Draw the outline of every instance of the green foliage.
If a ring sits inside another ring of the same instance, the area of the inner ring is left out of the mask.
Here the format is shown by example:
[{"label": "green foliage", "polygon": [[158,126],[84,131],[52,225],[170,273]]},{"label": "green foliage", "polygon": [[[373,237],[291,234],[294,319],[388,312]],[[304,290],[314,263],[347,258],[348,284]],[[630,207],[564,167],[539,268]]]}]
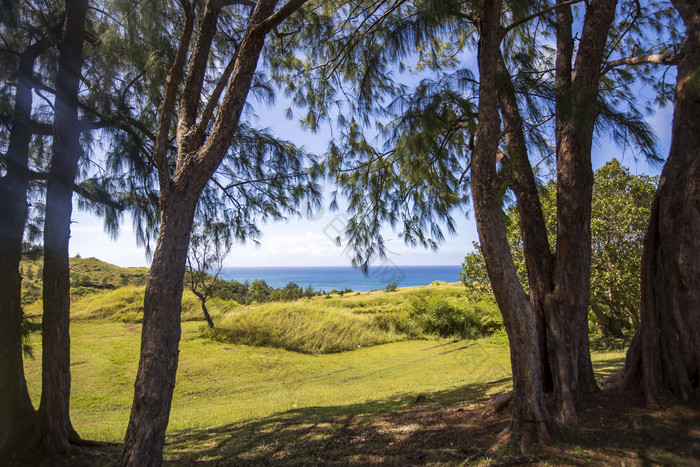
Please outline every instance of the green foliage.
[{"label": "green foliage", "polygon": [[[623,331],[637,327],[639,320],[640,278],[640,268],[643,243],[658,178],[633,174],[614,159],[595,172],[593,195],[591,228],[592,234],[591,285],[591,320],[604,335],[621,337]],[[465,257],[459,277],[473,301],[493,296],[479,245],[475,243],[475,251]],[[527,278],[517,211],[514,205],[506,209],[506,221],[509,243],[522,285],[527,290]],[[556,184],[551,180],[541,191],[540,198],[550,239],[550,245],[553,245],[556,232]]]},{"label": "green foliage", "polygon": [[398,286],[398,282],[397,281],[393,281],[386,286],[385,291],[388,292],[394,292],[396,291]]},{"label": "green foliage", "polygon": [[465,303],[463,299],[457,300],[432,293],[428,289],[414,293],[408,296],[405,308],[397,312],[381,314],[374,317],[383,328],[403,334],[411,338],[418,338],[422,336],[437,336],[446,338],[469,339],[475,339],[489,335],[503,327],[502,320],[497,308],[493,303],[483,302],[473,305]]},{"label": "green foliage", "polygon": [[257,280],[253,280],[248,288],[248,299],[249,303],[256,303],[254,302],[263,303],[269,301],[269,298],[271,289],[264,280],[259,280],[255,279]]}]

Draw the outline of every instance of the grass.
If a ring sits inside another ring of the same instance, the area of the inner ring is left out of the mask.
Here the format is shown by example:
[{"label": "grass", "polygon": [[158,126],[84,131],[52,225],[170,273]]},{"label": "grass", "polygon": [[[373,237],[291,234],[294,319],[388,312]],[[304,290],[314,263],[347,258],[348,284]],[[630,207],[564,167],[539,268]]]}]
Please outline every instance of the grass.
[{"label": "grass", "polygon": [[[518,457],[513,450],[492,451],[499,432],[508,425],[508,413],[482,418],[485,400],[510,388],[509,350],[501,329],[482,339],[441,338],[435,328],[447,323],[453,331],[468,321],[468,329],[498,327],[489,304],[465,305],[462,288],[446,283],[428,287],[364,293],[245,307],[220,300],[209,303],[221,334],[219,341],[208,337],[196,298],[188,293],[183,298],[183,330],[178,371],[164,460],[180,465],[203,463],[222,465],[377,464],[453,464],[534,463],[542,465],[597,465],[659,463],[689,466],[700,452],[700,410],[672,404],[657,414],[624,396],[599,395],[582,405],[578,423],[557,435],[558,445],[535,452],[531,457]],[[122,442],[128,421],[139,353],[143,287],[132,286],[77,298],[72,305],[71,340],[71,415],[74,426],[84,438],[115,443]],[[41,388],[41,340],[36,334],[30,340],[36,358],[24,361],[32,401],[38,404]],[[593,352],[592,359],[598,377],[610,376],[624,364],[623,351]],[[120,445],[115,444],[83,463],[87,465],[113,465]],[[420,339],[396,326],[406,320]],[[226,336],[233,329],[243,329],[239,336]]]},{"label": "grass", "polygon": [[[257,419],[281,412],[303,408],[360,405],[379,400],[414,398],[421,393],[455,389],[466,385],[503,379],[509,376],[508,349],[485,340],[471,342],[446,340],[401,342],[323,355],[311,355],[279,349],[221,343],[199,337],[200,322],[184,322],[178,376],[169,428],[170,432],[181,432]],[[138,359],[140,328],[138,324],[85,320],[71,323],[72,365],[71,417],[78,432],[86,438],[114,442],[122,441],[128,419]],[[40,341],[34,337],[35,359],[25,362],[27,378],[33,400],[37,403],[40,397]]]},{"label": "grass", "polygon": [[456,284],[437,283],[430,286],[364,293],[348,293],[331,297],[324,296],[290,302],[279,302],[248,306],[233,307],[222,314],[216,322],[216,329],[203,331],[203,336],[230,343],[274,347],[306,353],[328,353],[411,339],[433,339],[437,338],[472,339],[488,336],[502,328],[502,320],[495,305],[490,303],[469,304],[465,299],[463,287]]},{"label": "grass", "polygon": [[[71,295],[77,297],[105,290],[115,289],[126,286],[145,286],[148,274],[148,268],[122,268],[102,261],[95,258],[70,258]],[[23,277],[22,285],[23,293],[23,304],[29,305],[40,299],[42,295],[43,258],[31,260],[23,260],[20,267],[20,271]]]},{"label": "grass", "polygon": [[203,335],[223,342],[281,348],[304,353],[332,353],[402,340],[402,336],[383,329],[370,317],[356,314],[346,310],[326,307],[321,302],[307,303],[298,301],[289,303],[276,303],[242,308],[226,314],[218,320],[216,329],[203,331]]}]

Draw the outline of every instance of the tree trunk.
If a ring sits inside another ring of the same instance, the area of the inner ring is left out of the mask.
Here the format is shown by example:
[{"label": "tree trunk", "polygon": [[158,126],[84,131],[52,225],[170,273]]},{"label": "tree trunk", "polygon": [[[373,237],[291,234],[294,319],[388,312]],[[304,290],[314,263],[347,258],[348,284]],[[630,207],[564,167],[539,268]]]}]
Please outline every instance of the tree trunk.
[{"label": "tree trunk", "polygon": [[511,436],[522,436],[523,446],[534,440],[549,441],[550,437],[549,431],[553,422],[544,404],[539,346],[532,344],[537,342],[536,319],[529,301],[519,282],[508,244],[501,209],[496,196],[500,183],[496,170],[496,157],[500,127],[496,83],[501,34],[500,20],[501,4],[500,0],[485,0],[480,19],[479,68],[480,75],[478,125],[476,136],[476,145],[472,154],[472,180],[471,185],[476,222],[489,277],[509,338],[513,379],[513,417],[510,429]]},{"label": "tree trunk", "polygon": [[208,325],[212,330],[214,328],[214,324],[206,306],[206,301],[207,299],[205,295],[196,291],[192,290],[193,293],[199,298],[201,305],[202,310]]},{"label": "tree trunk", "polygon": [[623,338],[622,327],[622,322],[620,318],[611,313],[611,316],[606,315],[595,300],[590,300],[590,306],[598,321],[600,330],[602,331],[604,336],[610,336],[616,338]]},{"label": "tree trunk", "polygon": [[643,252],[640,308],[641,322],[627,356],[623,384],[627,388],[641,388],[648,402],[653,404],[661,396],[672,394],[685,400],[697,395],[700,382],[700,76],[700,12],[695,1],[674,0],[674,4],[686,26],[686,37],[678,68],[671,146],[669,156],[663,170],[653,206]]},{"label": "tree trunk", "polygon": [[[120,461],[121,465],[146,466],[160,465],[176,376],[180,333],[181,301],[187,253],[196,205],[202,191],[228,151],[250,88],[267,32],[303,4],[304,0],[291,0],[275,13],[277,0],[259,0],[254,7],[246,33],[237,50],[234,67],[208,138],[189,138],[198,131],[196,124],[185,115],[200,100],[202,88],[200,79],[187,79],[181,102],[184,117],[177,126],[177,141],[185,143],[186,148],[179,147],[174,176],[171,178],[167,157],[171,122],[175,107],[175,97],[181,82],[185,59],[191,34],[190,19],[186,22],[176,58],[166,80],[167,85],[154,155],[161,189],[160,197],[161,225],[145,294],[141,351],[131,414]],[[197,40],[190,56],[190,71],[206,64],[209,51],[207,41]],[[211,0],[205,3],[205,18],[212,13]],[[196,141],[202,141],[200,148],[194,148]],[[208,33],[199,29],[199,35]]]},{"label": "tree trunk", "polygon": [[[172,183],[171,189],[161,193],[161,222],[158,240],[154,254],[145,293],[141,353],[131,414],[120,465],[160,465],[176,377],[181,329],[180,319],[186,256],[197,197],[192,201],[192,194]],[[188,205],[182,205],[182,200],[188,200]]]},{"label": "tree trunk", "polygon": [[551,252],[537,185],[530,161],[521,117],[513,82],[501,55],[498,64],[498,95],[505,128],[508,153],[506,162],[510,167],[509,174],[510,186],[516,196],[528,280],[530,304],[535,315],[537,338],[540,354],[543,389],[550,392],[553,388],[552,371],[550,367],[546,335],[545,308],[547,295],[553,291],[553,256]]},{"label": "tree trunk", "polygon": [[594,0],[588,4],[575,65],[572,72],[573,42],[571,31],[573,20],[570,4],[557,9],[556,110],[557,197],[557,237],[554,264],[554,288],[546,300],[547,341],[553,370],[555,399],[559,417],[565,424],[576,418],[575,398],[598,390],[590,358],[587,317],[590,293],[591,209],[593,178],[591,151],[593,133],[597,116],[597,105],[600,70],[608,33],[615,16],[617,0]]},{"label": "tree trunk", "polygon": [[70,442],[77,442],[79,438],[70,421],[69,405],[71,380],[70,373],[70,341],[69,330],[70,308],[70,275],[68,258],[73,188],[79,159],[83,152],[79,142],[78,105],[79,80],[83,61],[83,37],[88,0],[66,0],[66,16],[62,40],[59,47],[60,56],[57,77],[52,160],[47,186],[44,234],[44,248],[43,295],[44,311],[42,325],[43,348],[42,357],[42,392],[37,430],[42,446],[47,452],[68,455],[72,452]]},{"label": "tree trunk", "polygon": [[28,391],[24,374],[22,335],[21,276],[19,272],[24,229],[28,212],[27,202],[29,145],[32,135],[30,128],[32,101],[30,81],[36,55],[25,52],[20,55],[13,119],[6,159],[7,163],[5,176],[0,179],[0,217],[2,224],[0,231],[0,325],[0,407],[0,458],[10,459],[20,453],[20,446],[26,442],[33,426],[35,413]]}]

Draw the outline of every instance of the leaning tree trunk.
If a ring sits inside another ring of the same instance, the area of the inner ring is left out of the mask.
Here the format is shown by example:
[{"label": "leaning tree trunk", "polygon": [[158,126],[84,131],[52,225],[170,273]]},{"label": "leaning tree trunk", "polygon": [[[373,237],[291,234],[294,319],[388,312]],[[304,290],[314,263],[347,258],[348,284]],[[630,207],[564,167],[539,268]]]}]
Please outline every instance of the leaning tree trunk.
[{"label": "leaning tree trunk", "polygon": [[641,323],[628,353],[623,375],[623,385],[628,388],[641,388],[648,402],[653,404],[661,396],[670,394],[685,399],[698,395],[700,383],[700,10],[694,1],[674,0],[674,4],[686,26],[686,37],[678,67],[671,146],[668,158],[663,170],[653,206],[643,252],[640,313]]},{"label": "leaning tree trunk", "polygon": [[206,306],[207,297],[203,294],[199,292],[192,290],[193,293],[199,298],[203,314],[208,325],[213,330],[215,326]]},{"label": "leaning tree trunk", "polygon": [[275,13],[277,0],[260,0],[254,7],[246,33],[234,57],[235,65],[209,136],[205,137],[206,120],[198,127],[195,121],[202,88],[202,81],[220,9],[220,2],[209,0],[205,4],[199,31],[190,58],[189,74],[182,91],[177,129],[178,154],[175,175],[171,178],[167,156],[172,119],[179,87],[184,73],[186,57],[192,33],[193,11],[188,11],[175,61],[168,75],[154,157],[159,175],[161,221],[159,235],[145,294],[141,351],[131,414],[120,461],[121,465],[150,466],[161,464],[177,368],[180,333],[181,301],[187,254],[195,209],[201,192],[222,161],[229,147],[247,97],[267,33],[303,4],[306,0],[291,0]]},{"label": "leaning tree trunk", "polygon": [[6,174],[0,181],[0,217],[2,224],[0,233],[0,327],[0,458],[9,459],[20,453],[20,446],[25,443],[32,428],[35,414],[28,391],[24,373],[22,347],[22,334],[21,277],[19,273],[23,236],[28,210],[27,198],[29,145],[32,135],[30,128],[32,100],[32,92],[29,82],[33,72],[34,59],[38,54],[29,50],[20,55],[13,119],[6,159]]},{"label": "leaning tree trunk", "polygon": [[549,441],[553,421],[544,404],[540,355],[537,339],[536,319],[528,298],[518,280],[517,274],[509,249],[501,209],[496,197],[500,182],[496,169],[496,157],[500,128],[496,82],[501,35],[500,18],[502,3],[498,0],[485,0],[480,20],[479,65],[480,75],[478,125],[476,136],[476,145],[472,155],[472,180],[471,184],[476,222],[489,277],[509,338],[513,379],[513,417],[510,429],[510,436],[522,436],[523,446],[534,440]]},{"label": "leaning tree trunk", "polygon": [[[121,461],[121,465],[160,465],[172,399],[178,361],[178,347],[181,334],[181,325],[180,321],[185,265],[194,213],[198,197],[181,186],[172,184],[168,190],[161,193],[161,222],[157,245],[154,254],[145,293],[141,353],[130,420]],[[187,205],[178,204],[184,200],[189,200]]]},{"label": "leaning tree trunk", "polygon": [[70,341],[69,330],[70,296],[69,245],[73,187],[82,150],[79,142],[78,103],[79,79],[83,61],[83,37],[88,0],[67,0],[63,37],[59,47],[60,55],[56,86],[53,153],[47,187],[44,235],[44,250],[43,295],[44,311],[42,325],[43,350],[42,355],[42,392],[37,430],[42,446],[47,452],[67,455],[71,453],[71,442],[77,442],[79,438],[70,421],[69,405],[71,380],[70,371]]},{"label": "leaning tree trunk", "polygon": [[552,371],[550,366],[546,334],[545,307],[547,295],[553,291],[553,256],[551,252],[537,184],[529,158],[522,120],[513,83],[502,56],[498,60],[498,96],[504,124],[508,156],[504,163],[509,165],[510,186],[517,198],[518,215],[523,241],[523,246],[529,289],[530,302],[536,321],[537,340],[539,347],[543,388],[546,392],[552,390]]}]

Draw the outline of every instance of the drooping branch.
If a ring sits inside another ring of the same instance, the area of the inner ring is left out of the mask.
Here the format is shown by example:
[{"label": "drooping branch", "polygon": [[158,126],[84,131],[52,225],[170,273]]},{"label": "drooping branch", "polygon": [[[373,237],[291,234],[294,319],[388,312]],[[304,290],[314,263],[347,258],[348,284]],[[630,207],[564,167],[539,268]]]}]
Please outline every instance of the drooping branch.
[{"label": "drooping branch", "polygon": [[512,23],[503,29],[502,34],[506,34],[517,27],[526,23],[533,19],[537,18],[546,14],[563,6],[570,6],[587,0],[569,0],[567,1],[561,2],[532,14],[518,20]]}]

